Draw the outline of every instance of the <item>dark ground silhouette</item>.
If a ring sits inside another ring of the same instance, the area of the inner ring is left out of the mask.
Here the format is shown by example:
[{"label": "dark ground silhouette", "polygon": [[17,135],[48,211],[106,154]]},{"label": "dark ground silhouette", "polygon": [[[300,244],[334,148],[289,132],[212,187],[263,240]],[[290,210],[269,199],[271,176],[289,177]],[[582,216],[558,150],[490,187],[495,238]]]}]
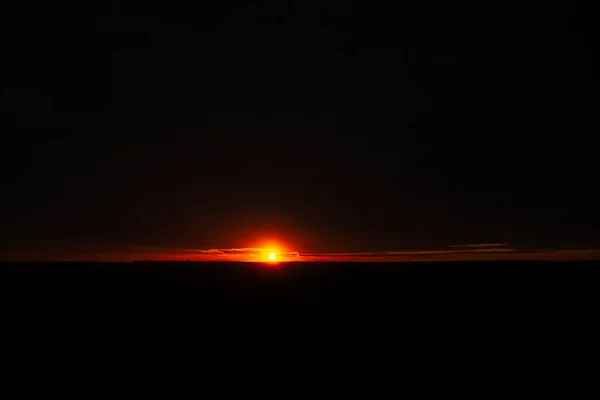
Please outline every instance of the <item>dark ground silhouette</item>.
[{"label": "dark ground silhouette", "polygon": [[253,320],[297,321],[307,316],[345,319],[378,318],[390,321],[402,317],[461,318],[484,320],[508,318],[559,318],[578,315],[592,309],[600,295],[594,287],[600,272],[598,262],[548,262],[338,263],[282,263],[277,266],[249,263],[196,263],[145,262],[128,264],[82,263],[9,263],[2,265],[0,275],[8,313],[31,322],[39,318],[51,318],[66,324],[88,320],[131,325],[168,321],[193,326],[204,321],[226,319],[232,323]]},{"label": "dark ground silhouette", "polygon": [[[2,324],[5,362],[31,372],[35,366],[43,377],[56,374],[58,362],[71,366],[69,378],[91,376],[104,382],[104,374],[119,374],[129,382],[136,375],[147,388],[150,374],[166,371],[180,377],[193,372],[192,382],[208,383],[202,377],[257,376],[271,388],[275,375],[296,381],[295,385],[307,385],[317,377],[341,376],[347,389],[350,379],[365,379],[365,373],[390,373],[394,383],[402,379],[425,379],[434,368],[444,375],[461,373],[461,366],[468,365],[470,379],[491,379],[490,367],[498,373],[523,374],[531,384],[530,374],[552,372],[560,358],[589,354],[595,340],[595,318],[599,294],[596,288],[600,271],[598,263],[489,262],[485,263],[423,263],[383,264],[353,263],[304,263],[280,265],[284,268],[264,268],[258,264],[222,263],[56,264],[5,264],[0,267],[0,290],[3,300]],[[219,390],[246,389],[233,383]]]}]

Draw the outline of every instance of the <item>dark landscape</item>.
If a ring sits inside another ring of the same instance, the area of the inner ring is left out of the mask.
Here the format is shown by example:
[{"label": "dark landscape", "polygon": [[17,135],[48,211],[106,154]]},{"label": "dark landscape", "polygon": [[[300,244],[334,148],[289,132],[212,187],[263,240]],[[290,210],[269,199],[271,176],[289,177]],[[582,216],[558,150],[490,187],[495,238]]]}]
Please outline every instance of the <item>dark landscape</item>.
[{"label": "dark landscape", "polygon": [[[40,376],[60,375],[61,365],[69,367],[68,381],[83,385],[91,379],[103,388],[104,374],[144,388],[158,371],[192,383],[219,385],[209,377],[262,377],[266,383],[252,379],[253,384],[278,392],[277,385],[292,381],[289,391],[312,386],[321,379],[335,386],[334,376],[345,382],[362,382],[368,374],[380,378],[385,370],[390,382],[425,382],[433,369],[443,377],[460,376],[465,367],[471,371],[467,377],[484,386],[487,380],[505,379],[503,373],[521,377],[534,386],[533,374],[541,379],[554,371],[560,359],[589,356],[594,350],[600,268],[599,262],[569,262],[305,263],[272,264],[246,263],[144,263],[6,263],[0,266],[3,340],[12,371],[39,371]],[[228,392],[249,389],[232,383],[220,388]],[[87,391],[95,389],[97,384],[85,386]],[[488,368],[498,368],[494,374]]]},{"label": "dark landscape", "polygon": [[328,315],[332,318],[356,318],[383,316],[388,320],[421,314],[429,319],[465,317],[481,320],[520,318],[528,319],[576,317],[596,306],[600,292],[596,290],[600,269],[600,262],[466,262],[406,263],[282,263],[275,265],[256,263],[139,262],[135,263],[5,263],[1,268],[2,291],[11,310],[32,324],[39,317],[51,319],[57,317],[67,324],[98,319],[110,324],[170,320],[174,322],[193,325],[205,318],[223,318],[233,323],[253,318],[275,318],[277,322],[292,321],[302,317]]}]

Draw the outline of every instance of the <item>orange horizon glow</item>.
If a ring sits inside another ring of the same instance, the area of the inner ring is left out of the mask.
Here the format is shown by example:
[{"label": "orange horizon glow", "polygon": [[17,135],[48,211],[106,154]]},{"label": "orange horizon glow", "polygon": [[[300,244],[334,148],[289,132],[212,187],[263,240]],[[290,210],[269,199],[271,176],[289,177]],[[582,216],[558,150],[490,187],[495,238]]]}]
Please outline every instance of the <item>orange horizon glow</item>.
[{"label": "orange horizon glow", "polygon": [[299,253],[280,243],[269,242],[267,246],[259,247],[211,249],[175,249],[138,246],[133,246],[101,250],[96,248],[74,250],[57,248],[43,250],[0,253],[0,259],[7,261],[40,262],[131,262],[135,261],[214,262],[253,262],[273,265],[290,262],[402,262],[471,261],[559,261],[600,260],[600,249],[538,249],[524,250],[512,247],[508,244],[479,244],[460,246],[451,246],[435,250],[405,250],[381,252],[315,253]]}]

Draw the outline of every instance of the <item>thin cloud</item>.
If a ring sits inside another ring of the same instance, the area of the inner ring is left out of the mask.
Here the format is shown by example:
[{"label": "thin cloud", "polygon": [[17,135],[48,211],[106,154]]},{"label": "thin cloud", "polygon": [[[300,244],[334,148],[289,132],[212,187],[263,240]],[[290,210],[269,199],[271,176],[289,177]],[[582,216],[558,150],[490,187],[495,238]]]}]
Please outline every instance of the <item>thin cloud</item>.
[{"label": "thin cloud", "polygon": [[454,248],[480,248],[501,247],[506,247],[510,246],[510,244],[504,243],[483,243],[479,244],[475,244],[457,245],[452,245],[449,247]]},{"label": "thin cloud", "polygon": [[301,260],[310,261],[336,261],[340,262],[353,261],[396,261],[400,262],[405,261],[503,261],[557,261],[596,260],[600,259],[600,249],[559,250],[500,248],[482,248],[478,246],[468,246],[468,248],[458,249],[425,250],[405,251],[396,251],[365,253],[304,253],[300,255]]},{"label": "thin cloud", "polygon": [[[266,248],[258,248],[251,247],[247,248],[224,248],[216,249],[218,248],[206,249],[186,249],[182,252],[187,253],[187,257],[194,259],[205,259],[216,260],[220,259],[227,260],[247,260],[247,257],[255,257],[270,251]],[[301,254],[297,252],[283,251],[277,251],[278,257],[288,260],[293,260]]]},{"label": "thin cloud", "polygon": [[187,252],[194,252],[202,254],[219,254],[222,252],[218,249],[210,249],[206,250],[184,250]]},{"label": "thin cloud", "polygon": [[183,251],[196,253],[201,254],[253,254],[258,252],[265,251],[264,249],[260,248],[230,248],[216,249],[187,249]]},{"label": "thin cloud", "polygon": [[351,252],[343,253],[301,253],[300,257],[329,257],[333,258],[340,257],[379,257],[402,256],[433,256],[453,254],[461,254],[478,253],[485,254],[508,253],[514,253],[519,252],[519,250],[510,248],[502,249],[496,249],[492,248],[490,249],[473,249],[451,250],[447,249],[437,250],[426,250],[404,251],[371,252],[363,252],[355,253]]}]

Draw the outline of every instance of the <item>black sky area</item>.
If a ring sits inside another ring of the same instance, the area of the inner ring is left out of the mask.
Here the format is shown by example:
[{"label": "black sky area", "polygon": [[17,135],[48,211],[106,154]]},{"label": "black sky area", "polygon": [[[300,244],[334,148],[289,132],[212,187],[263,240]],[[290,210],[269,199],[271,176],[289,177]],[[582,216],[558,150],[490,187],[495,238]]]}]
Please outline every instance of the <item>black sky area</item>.
[{"label": "black sky area", "polygon": [[236,247],[259,235],[282,237],[299,251],[340,252],[438,248],[463,243],[512,243],[521,248],[584,248],[600,246],[596,124],[591,102],[597,95],[594,47],[590,37],[591,15],[574,2],[460,0],[448,2],[430,0],[364,3],[336,0],[312,1],[166,2],[93,0],[19,1],[3,1],[0,7],[0,44],[2,64],[0,171],[0,251],[27,251],[56,246],[75,248],[92,243],[99,246]]}]

